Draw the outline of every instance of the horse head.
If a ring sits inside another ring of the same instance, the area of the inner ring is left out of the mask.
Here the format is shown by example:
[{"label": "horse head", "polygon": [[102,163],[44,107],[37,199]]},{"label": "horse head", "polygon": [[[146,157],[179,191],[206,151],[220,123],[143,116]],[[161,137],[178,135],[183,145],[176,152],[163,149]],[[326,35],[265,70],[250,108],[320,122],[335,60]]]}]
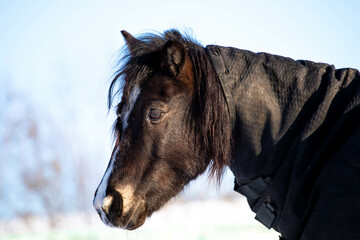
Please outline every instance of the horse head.
[{"label": "horse head", "polygon": [[123,80],[122,99],[116,107],[117,119],[114,125],[115,138],[115,145],[106,171],[95,193],[93,203],[103,222],[111,226],[132,230],[141,226],[147,217],[160,208],[169,200],[180,192],[187,183],[205,171],[208,165],[212,166],[211,174],[219,176],[229,160],[230,140],[229,117],[227,111],[226,103],[215,73],[203,47],[184,37],[176,31],[168,31],[162,36],[151,35],[137,39],[126,32],[122,31],[128,51],[125,58],[125,64],[116,75],[109,90],[109,107],[113,98],[114,89],[118,80]]}]

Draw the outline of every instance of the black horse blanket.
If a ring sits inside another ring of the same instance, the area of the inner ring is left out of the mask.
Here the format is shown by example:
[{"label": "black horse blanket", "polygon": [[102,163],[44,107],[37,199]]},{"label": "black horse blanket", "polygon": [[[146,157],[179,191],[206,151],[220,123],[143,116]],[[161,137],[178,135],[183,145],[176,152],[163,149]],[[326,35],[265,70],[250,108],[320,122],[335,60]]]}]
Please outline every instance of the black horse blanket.
[{"label": "black horse blanket", "polygon": [[331,65],[302,60],[298,61],[279,56],[211,45],[206,47],[214,68],[218,75],[226,98],[233,127],[233,159],[230,167],[235,177],[235,190],[246,196],[251,208],[256,214],[256,218],[269,228],[273,228],[281,233],[283,239],[317,239],[360,239],[360,75],[357,69],[336,69]]}]

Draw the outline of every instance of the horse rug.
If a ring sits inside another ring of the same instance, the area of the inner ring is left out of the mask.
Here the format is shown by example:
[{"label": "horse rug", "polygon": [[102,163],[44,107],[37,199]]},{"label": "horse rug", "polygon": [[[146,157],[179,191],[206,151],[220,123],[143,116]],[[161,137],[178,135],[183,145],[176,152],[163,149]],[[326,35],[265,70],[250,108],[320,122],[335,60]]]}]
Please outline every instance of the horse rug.
[{"label": "horse rug", "polygon": [[234,48],[209,45],[206,49],[221,83],[228,107],[231,121],[233,125],[232,131],[233,149],[230,167],[235,177],[235,190],[246,196],[251,209],[256,213],[256,218],[266,226],[280,232],[282,239],[360,239],[360,75],[358,70],[349,68],[345,69],[337,69],[332,65],[301,60],[295,61],[289,58],[263,53],[255,53]]}]

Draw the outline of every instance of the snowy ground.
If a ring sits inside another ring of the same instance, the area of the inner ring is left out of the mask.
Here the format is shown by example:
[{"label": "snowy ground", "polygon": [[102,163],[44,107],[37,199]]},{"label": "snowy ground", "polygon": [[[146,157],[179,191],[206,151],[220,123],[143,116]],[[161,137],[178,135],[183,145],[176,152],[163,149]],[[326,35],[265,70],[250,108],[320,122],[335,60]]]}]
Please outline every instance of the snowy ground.
[{"label": "snowy ground", "polygon": [[0,239],[12,239],[16,240],[35,239],[39,240],[46,239],[104,239],[149,240],[175,240],[179,239],[196,240],[200,240],[219,239],[223,240],[238,239],[255,240],[278,239],[279,234],[272,230],[269,230],[254,219],[254,213],[252,213],[244,199],[236,200],[231,199],[229,200],[186,201],[176,200],[172,201],[146,221],[142,227],[134,231],[126,231],[118,229],[109,228],[102,223],[95,212],[69,215],[70,216],[58,216],[57,221],[58,228],[53,229],[49,228],[45,219],[37,218],[29,219],[27,223],[18,221],[4,222],[0,222]]}]

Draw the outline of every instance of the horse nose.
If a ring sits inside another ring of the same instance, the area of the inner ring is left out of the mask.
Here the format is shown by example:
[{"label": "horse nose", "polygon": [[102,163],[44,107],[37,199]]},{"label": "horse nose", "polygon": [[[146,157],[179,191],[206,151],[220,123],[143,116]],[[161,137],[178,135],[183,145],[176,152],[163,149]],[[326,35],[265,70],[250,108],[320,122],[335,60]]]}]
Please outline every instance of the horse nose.
[{"label": "horse nose", "polygon": [[105,214],[108,215],[112,215],[116,217],[121,217],[123,206],[123,200],[121,194],[115,191],[106,196],[103,201],[101,207]]}]

